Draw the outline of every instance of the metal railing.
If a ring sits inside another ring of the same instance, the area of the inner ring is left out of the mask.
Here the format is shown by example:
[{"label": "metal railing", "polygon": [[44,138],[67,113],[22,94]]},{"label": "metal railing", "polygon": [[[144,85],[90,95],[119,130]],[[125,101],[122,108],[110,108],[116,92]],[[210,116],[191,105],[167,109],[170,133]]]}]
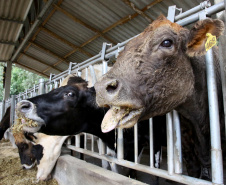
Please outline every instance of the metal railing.
[{"label": "metal railing", "polygon": [[[149,131],[150,142],[149,146],[150,150],[150,165],[145,165],[139,164],[138,157],[138,132],[137,125],[134,126],[134,155],[135,157],[134,162],[123,160],[124,153],[123,140],[123,129],[117,129],[118,134],[117,143],[117,158],[106,155],[106,145],[101,141],[99,153],[94,152],[94,137],[91,138],[91,149],[87,150],[87,135],[84,133],[84,149],[80,148],[80,134],[75,136],[76,140],[75,146],[71,145],[70,139],[67,142],[67,147],[72,150],[100,159],[115,163],[127,167],[181,183],[188,184],[223,184],[223,166],[221,157],[216,157],[216,155],[221,156],[221,146],[219,126],[218,108],[216,104],[210,102],[217,102],[217,98],[216,94],[212,94],[215,88],[214,75],[214,71],[211,64],[213,61],[210,49],[206,56],[206,60],[208,81],[208,90],[210,106],[210,116],[211,138],[211,150],[212,182],[187,176],[182,174],[182,160],[181,141],[180,126],[178,114],[176,111],[167,114],[167,158],[168,170],[159,169],[154,167],[153,136],[153,128],[152,117],[149,121]],[[12,112],[15,112],[15,105],[18,101],[41,94],[45,92],[48,92],[54,88],[57,88],[64,78],[71,73],[82,77],[82,72],[84,73],[84,77],[87,81],[89,73],[91,75],[93,85],[96,81],[96,76],[94,68],[95,64],[102,63],[102,74],[107,73],[108,62],[112,57],[117,58],[119,52],[123,50],[126,43],[135,37],[130,39],[116,45],[117,46],[112,47],[105,43],[103,45],[101,53],[79,64],[70,64],[69,69],[55,76],[51,75],[50,80],[48,81],[40,80],[39,85],[34,85],[33,88],[13,97],[9,100],[2,102],[2,114],[11,101]],[[209,2],[206,2],[188,11],[175,16],[176,6],[169,7],[168,15],[168,19],[181,25],[184,26],[194,22],[208,15],[209,16],[225,9],[224,1],[209,7]]]}]

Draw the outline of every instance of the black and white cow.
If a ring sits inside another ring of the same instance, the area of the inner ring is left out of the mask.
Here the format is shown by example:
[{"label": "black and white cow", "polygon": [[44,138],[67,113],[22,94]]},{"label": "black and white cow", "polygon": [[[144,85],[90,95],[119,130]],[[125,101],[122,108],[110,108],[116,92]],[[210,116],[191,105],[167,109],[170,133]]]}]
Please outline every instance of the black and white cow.
[{"label": "black and white cow", "polygon": [[[38,127],[24,127],[25,131],[34,133],[36,132],[40,132],[51,135],[74,135],[83,132],[89,133],[97,136],[102,139],[107,146],[114,151],[118,150],[114,148],[115,140],[115,133],[114,131],[107,133],[102,133],[101,128],[101,122],[108,108],[100,108],[96,105],[95,98],[95,92],[94,88],[87,88],[87,86],[76,86],[70,85],[70,80],[67,86],[61,87],[50,92],[30,99],[19,102],[17,106],[17,110],[26,117],[35,121],[38,123]],[[129,129],[124,132],[124,159],[132,161],[134,160],[134,152],[133,129]],[[144,144],[148,142],[148,124],[139,124],[138,129],[139,135],[138,139],[139,153],[140,153],[142,149]],[[157,117],[156,121],[160,123],[155,125],[158,127],[165,127],[165,118]],[[159,134],[155,134],[157,139],[156,140],[156,146],[158,146],[156,150],[160,149],[162,136]],[[78,77],[72,77],[77,79],[70,79],[73,80],[83,80]],[[156,130],[163,130],[160,128],[156,128]]]}]

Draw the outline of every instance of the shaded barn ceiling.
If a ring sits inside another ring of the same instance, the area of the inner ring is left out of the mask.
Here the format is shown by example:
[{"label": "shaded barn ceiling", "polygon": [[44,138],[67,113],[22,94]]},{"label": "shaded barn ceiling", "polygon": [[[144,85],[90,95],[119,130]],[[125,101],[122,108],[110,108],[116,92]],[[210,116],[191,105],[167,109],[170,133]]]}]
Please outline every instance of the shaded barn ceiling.
[{"label": "shaded barn ceiling", "polygon": [[[60,73],[68,69],[70,62],[79,63],[99,53],[101,50],[103,42],[115,44],[122,42],[140,33],[155,19],[161,14],[167,16],[168,7],[176,4],[178,8],[182,8],[183,12],[192,8],[200,4],[203,0],[110,0],[26,0],[0,0],[0,62],[10,61],[21,67],[48,78],[51,73],[56,74]],[[51,5],[47,8],[48,4]]]}]

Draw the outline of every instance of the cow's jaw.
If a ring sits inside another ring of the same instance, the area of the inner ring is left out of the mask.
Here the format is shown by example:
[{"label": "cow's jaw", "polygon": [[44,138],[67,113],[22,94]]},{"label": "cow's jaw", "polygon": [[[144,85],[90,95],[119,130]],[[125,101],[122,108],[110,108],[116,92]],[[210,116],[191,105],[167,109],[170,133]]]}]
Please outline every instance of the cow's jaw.
[{"label": "cow's jaw", "polygon": [[105,115],[105,116],[102,122],[101,127],[102,132],[106,133],[116,128],[129,128],[135,125],[140,117],[141,114],[143,110],[143,108],[137,109],[130,109],[132,108],[122,107],[112,106]]},{"label": "cow's jaw", "polygon": [[27,170],[28,170],[34,167],[36,163],[32,163],[34,164],[28,165],[24,164],[22,165],[24,169],[25,168]]}]

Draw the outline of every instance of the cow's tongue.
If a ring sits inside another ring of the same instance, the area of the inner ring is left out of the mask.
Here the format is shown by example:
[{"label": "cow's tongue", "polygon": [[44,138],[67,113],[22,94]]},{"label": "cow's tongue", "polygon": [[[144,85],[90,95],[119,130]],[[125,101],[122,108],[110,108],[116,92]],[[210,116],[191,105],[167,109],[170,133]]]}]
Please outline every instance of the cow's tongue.
[{"label": "cow's tongue", "polygon": [[117,127],[125,128],[129,128],[135,125],[136,124],[143,109],[133,110],[129,108],[125,108],[113,106],[113,107],[110,108],[107,113],[106,113],[101,125],[101,131],[105,133],[110,131]]}]

